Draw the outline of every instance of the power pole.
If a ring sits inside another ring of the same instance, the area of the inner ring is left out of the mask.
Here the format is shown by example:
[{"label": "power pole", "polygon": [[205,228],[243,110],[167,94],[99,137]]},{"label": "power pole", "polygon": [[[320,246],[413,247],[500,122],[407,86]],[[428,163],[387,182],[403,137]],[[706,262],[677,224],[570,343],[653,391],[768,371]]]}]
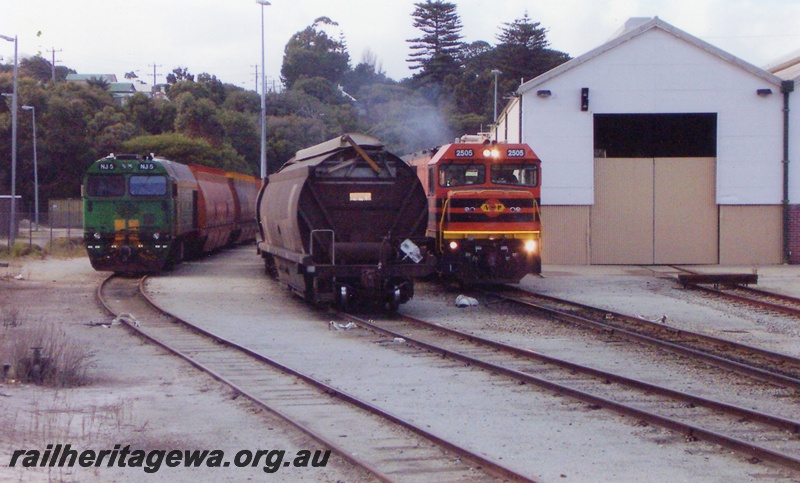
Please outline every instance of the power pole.
[{"label": "power pole", "polygon": [[57,52],[62,52],[62,49],[57,50],[53,47],[47,52],[51,52],[52,56],[51,69],[51,79],[54,84],[56,80],[55,69],[55,63],[56,65],[55,54]]},{"label": "power pole", "polygon": [[153,67],[153,89],[155,90],[157,83],[157,67],[161,67],[163,65],[158,65],[154,64],[148,64],[149,67]]},{"label": "power pole", "polygon": [[256,65],[251,65],[251,67],[255,67],[255,92],[258,93],[258,84],[259,76],[258,72],[259,72],[257,63]]}]

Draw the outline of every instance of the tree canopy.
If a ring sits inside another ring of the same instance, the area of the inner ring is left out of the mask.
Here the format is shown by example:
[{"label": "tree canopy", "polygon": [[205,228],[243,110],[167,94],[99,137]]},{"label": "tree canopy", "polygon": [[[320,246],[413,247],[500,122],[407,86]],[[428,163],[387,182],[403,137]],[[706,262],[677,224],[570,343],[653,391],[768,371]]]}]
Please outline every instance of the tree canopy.
[{"label": "tree canopy", "polygon": [[[566,54],[550,49],[545,29],[525,15],[501,26],[494,46],[483,39],[464,44],[455,3],[427,0],[416,3],[411,22],[422,33],[409,41],[411,77],[398,81],[387,77],[374,53],[366,51],[358,64],[351,68],[346,39],[334,20],[321,16],[311,25],[293,35],[287,43],[281,73],[284,88],[267,92],[267,126],[268,172],[273,173],[298,150],[346,132],[361,132],[377,136],[390,150],[400,155],[445,143],[457,135],[477,132],[492,123],[493,69],[500,69],[499,89],[504,95],[516,91],[520,78],[529,79],[569,59]],[[113,152],[153,153],[181,162],[202,164],[257,175],[260,162],[260,94],[223,82],[211,73],[194,74],[186,67],[176,66],[167,77],[166,88],[159,93],[137,93],[123,99],[113,98],[107,82],[65,82],[66,75],[75,71],[63,66],[55,67],[39,55],[20,60],[19,105],[34,106],[36,114],[40,199],[80,196],[80,181],[91,162]],[[17,185],[24,206],[32,200],[33,158],[32,116],[19,111]],[[10,184],[11,121],[10,100],[0,101],[0,192],[5,192]],[[12,65],[0,63],[0,92],[12,92]],[[124,77],[134,82],[136,75],[131,70]]]},{"label": "tree canopy", "polygon": [[349,55],[344,42],[340,40],[334,40],[320,27],[325,26],[337,26],[338,24],[327,17],[320,17],[310,26],[292,36],[285,48],[283,64],[281,71],[282,79],[286,87],[291,89],[295,82],[304,77],[321,77],[332,83],[338,83],[349,69]]}]

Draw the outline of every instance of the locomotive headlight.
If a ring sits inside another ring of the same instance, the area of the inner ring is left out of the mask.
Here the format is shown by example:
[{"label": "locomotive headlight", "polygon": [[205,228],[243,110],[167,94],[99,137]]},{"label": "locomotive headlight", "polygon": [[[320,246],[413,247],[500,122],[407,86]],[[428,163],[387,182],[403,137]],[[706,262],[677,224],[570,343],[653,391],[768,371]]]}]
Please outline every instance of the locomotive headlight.
[{"label": "locomotive headlight", "polygon": [[154,240],[159,240],[160,238],[160,233],[158,232],[154,232],[152,236]]},{"label": "locomotive headlight", "polygon": [[101,233],[97,232],[96,231],[93,235],[93,238],[96,240],[101,240],[102,236]]},{"label": "locomotive headlight", "polygon": [[453,250],[457,250],[458,246],[458,242],[456,241],[450,241],[449,246],[450,249]]},{"label": "locomotive headlight", "polygon": [[532,253],[536,252],[537,246],[537,242],[534,240],[529,240],[525,242],[525,249],[528,253]]}]

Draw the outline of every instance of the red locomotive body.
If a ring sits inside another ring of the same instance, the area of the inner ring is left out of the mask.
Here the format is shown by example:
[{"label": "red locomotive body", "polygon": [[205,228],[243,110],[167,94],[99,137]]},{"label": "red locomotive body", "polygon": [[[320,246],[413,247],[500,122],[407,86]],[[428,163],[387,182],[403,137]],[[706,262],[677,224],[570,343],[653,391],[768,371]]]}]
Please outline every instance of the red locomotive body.
[{"label": "red locomotive body", "polygon": [[480,283],[518,283],[527,273],[541,273],[541,238],[540,195],[541,161],[527,144],[499,144],[477,137],[466,137],[455,143],[442,146],[437,149],[409,156],[409,162],[414,166],[427,194],[429,210],[428,236],[435,238],[439,274],[465,284]]}]

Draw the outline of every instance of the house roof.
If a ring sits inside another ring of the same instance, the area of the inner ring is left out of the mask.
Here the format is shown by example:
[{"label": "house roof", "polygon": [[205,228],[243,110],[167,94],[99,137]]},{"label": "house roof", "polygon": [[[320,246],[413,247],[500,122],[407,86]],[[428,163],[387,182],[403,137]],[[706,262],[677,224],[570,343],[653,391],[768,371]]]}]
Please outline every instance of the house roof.
[{"label": "house roof", "polygon": [[114,82],[109,85],[109,91],[113,93],[135,93],[136,91],[134,84],[130,82]]},{"label": "house roof", "polygon": [[102,79],[110,83],[116,83],[117,79],[115,74],[68,74],[66,78],[67,81],[87,81],[91,79]]},{"label": "house roof", "polygon": [[651,19],[641,18],[632,18],[604,44],[551,70],[537,77],[526,82],[519,87],[518,92],[524,93],[540,85],[617,47],[642,35],[651,30],[658,29],[668,33],[679,39],[689,43],[740,68],[769,82],[779,86],[781,82],[781,78],[763,69],[749,63],[677,28],[656,17]]}]

